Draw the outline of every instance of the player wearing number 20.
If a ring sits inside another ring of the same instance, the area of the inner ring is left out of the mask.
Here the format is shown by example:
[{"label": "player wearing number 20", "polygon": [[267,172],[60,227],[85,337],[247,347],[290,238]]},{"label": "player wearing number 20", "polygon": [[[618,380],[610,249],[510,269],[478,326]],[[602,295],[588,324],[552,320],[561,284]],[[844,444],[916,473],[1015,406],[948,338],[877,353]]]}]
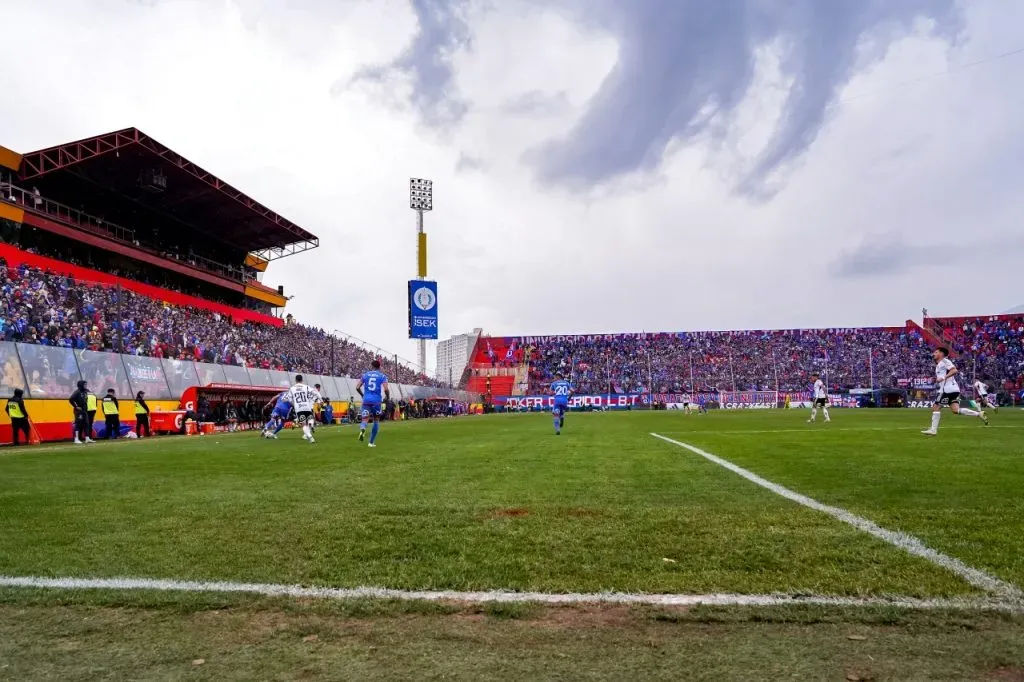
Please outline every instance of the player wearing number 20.
[{"label": "player wearing number 20", "polygon": [[361,422],[359,437],[359,441],[363,441],[368,423],[372,417],[373,423],[369,440],[369,447],[376,447],[375,442],[379,429],[379,420],[383,401],[390,401],[390,395],[387,377],[380,369],[380,363],[377,359],[371,362],[372,369],[362,375],[356,389],[362,399]]},{"label": "player wearing number 20", "polygon": [[320,393],[315,389],[303,383],[303,378],[300,374],[295,377],[296,384],[289,389],[289,399],[295,410],[297,420],[303,431],[303,439],[311,443],[315,443],[312,431],[312,427],[314,406],[323,400]]},{"label": "player wearing number 20", "polygon": [[569,408],[569,399],[572,393],[572,389],[570,384],[560,373],[555,375],[555,380],[551,385],[551,391],[554,397],[552,411],[554,422],[555,434],[560,435],[561,429],[564,425],[565,419],[565,415]]}]

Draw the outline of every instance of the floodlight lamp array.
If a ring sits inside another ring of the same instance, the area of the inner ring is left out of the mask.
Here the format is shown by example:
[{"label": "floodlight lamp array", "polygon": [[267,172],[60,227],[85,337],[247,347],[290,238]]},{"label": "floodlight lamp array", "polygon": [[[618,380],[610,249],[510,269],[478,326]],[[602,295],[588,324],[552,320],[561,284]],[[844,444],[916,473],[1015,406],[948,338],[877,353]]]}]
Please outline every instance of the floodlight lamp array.
[{"label": "floodlight lamp array", "polygon": [[419,211],[432,211],[432,181],[426,179],[410,178],[410,208]]}]

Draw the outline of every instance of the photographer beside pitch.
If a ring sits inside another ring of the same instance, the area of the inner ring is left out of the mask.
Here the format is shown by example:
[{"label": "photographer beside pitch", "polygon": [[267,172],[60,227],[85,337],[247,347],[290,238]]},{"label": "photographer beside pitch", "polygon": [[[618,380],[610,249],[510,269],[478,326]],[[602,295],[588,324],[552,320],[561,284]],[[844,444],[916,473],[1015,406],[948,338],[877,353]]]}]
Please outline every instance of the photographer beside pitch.
[{"label": "photographer beside pitch", "polygon": [[979,412],[966,408],[960,408],[960,388],[956,378],[960,373],[952,361],[948,358],[949,350],[945,347],[937,347],[933,353],[933,359],[937,362],[935,371],[938,394],[932,408],[931,427],[922,431],[923,434],[931,436],[937,435],[943,406],[948,406],[954,414],[972,417],[979,417],[987,427],[989,421],[984,411]]}]

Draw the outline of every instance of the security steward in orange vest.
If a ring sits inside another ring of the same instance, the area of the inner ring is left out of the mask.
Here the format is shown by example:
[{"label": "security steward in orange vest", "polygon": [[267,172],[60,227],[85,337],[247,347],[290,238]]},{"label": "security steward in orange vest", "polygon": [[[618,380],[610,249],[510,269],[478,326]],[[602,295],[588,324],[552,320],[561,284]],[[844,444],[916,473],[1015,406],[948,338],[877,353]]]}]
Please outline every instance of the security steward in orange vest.
[{"label": "security steward in orange vest", "polygon": [[26,445],[30,440],[30,429],[28,415],[24,403],[24,391],[20,388],[14,389],[12,398],[8,399],[6,406],[6,411],[11,420],[12,428],[13,446],[20,446],[19,435],[23,431]]},{"label": "security steward in orange vest", "polygon": [[115,393],[115,389],[110,388],[102,400],[101,405],[105,420],[107,434],[106,435],[107,439],[119,438],[120,432],[119,403]]},{"label": "security steward in orange vest", "polygon": [[150,409],[144,399],[144,391],[139,391],[136,396],[134,403],[136,422],[136,433],[139,438],[143,438],[143,429],[145,432],[145,437],[153,436],[150,429],[149,418]]}]

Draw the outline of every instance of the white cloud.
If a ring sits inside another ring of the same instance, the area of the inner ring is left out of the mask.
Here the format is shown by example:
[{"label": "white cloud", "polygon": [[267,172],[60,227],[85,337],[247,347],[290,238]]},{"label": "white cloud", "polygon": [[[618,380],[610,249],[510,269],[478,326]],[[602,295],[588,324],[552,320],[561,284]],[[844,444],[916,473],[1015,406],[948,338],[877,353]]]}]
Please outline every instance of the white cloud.
[{"label": "white cloud", "polygon": [[[435,211],[427,217],[432,275],[439,280],[443,336],[480,326],[493,333],[523,333],[899,323],[926,305],[936,313],[995,313],[1020,302],[997,288],[979,300],[978,271],[997,273],[1020,262],[1019,226],[1024,87],[1014,58],[904,86],[902,82],[1015,47],[1012,27],[1022,25],[1024,11],[1007,1],[968,5],[966,38],[950,55],[937,42],[913,36],[898,43],[881,63],[854,79],[825,129],[773,199],[760,205],[732,195],[727,175],[737,159],[749,158],[780,99],[766,54],[765,76],[735,120],[733,142],[671,148],[659,170],[576,195],[538,185],[522,158],[527,151],[570,128],[615,62],[618,47],[609,37],[534,5],[502,4],[494,12],[471,11],[472,47],[453,56],[456,85],[471,107],[460,126],[440,132],[425,129],[381,87],[338,88],[365,64],[386,62],[400,52],[416,30],[413,13],[401,2],[279,2],[53,2],[5,7],[5,22],[16,28],[0,46],[1,144],[24,151],[133,124],[321,237],[321,249],[273,263],[265,280],[295,294],[292,309],[303,322],[344,330],[409,358],[415,350],[405,338],[404,281],[415,273],[414,214],[407,207],[407,179],[419,175],[435,179]],[[931,248],[910,250],[928,258],[892,272],[839,278],[837,263],[866,243],[925,245],[949,250],[937,259]],[[506,106],[524,97],[558,100],[532,116]]]}]

